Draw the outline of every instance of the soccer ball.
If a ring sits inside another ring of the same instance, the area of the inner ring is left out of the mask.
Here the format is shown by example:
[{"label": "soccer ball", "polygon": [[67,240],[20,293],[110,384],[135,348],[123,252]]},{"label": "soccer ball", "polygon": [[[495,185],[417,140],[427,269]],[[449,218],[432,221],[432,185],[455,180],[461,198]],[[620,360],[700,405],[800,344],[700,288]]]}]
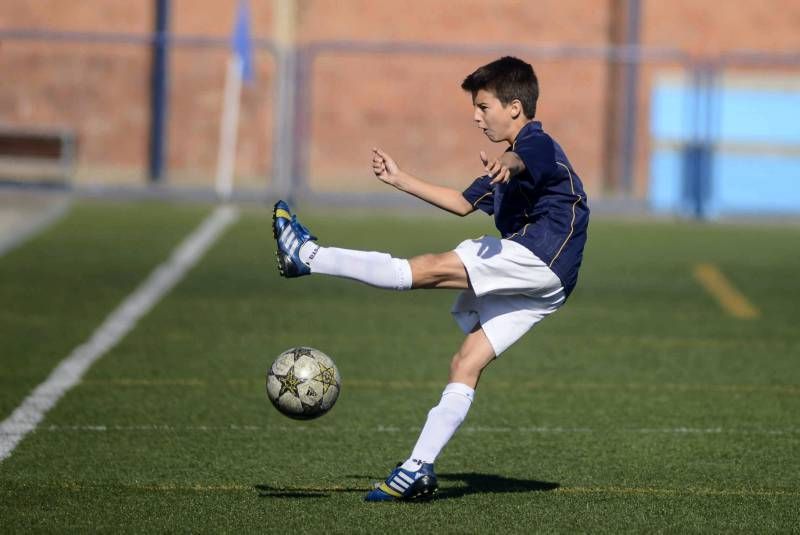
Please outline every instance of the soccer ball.
[{"label": "soccer ball", "polygon": [[291,418],[303,420],[317,418],[330,410],[337,400],[340,389],[340,374],[333,360],[324,353],[316,349],[308,347],[295,347],[285,351],[278,356],[267,371],[266,384],[267,395],[274,406],[282,413]]}]

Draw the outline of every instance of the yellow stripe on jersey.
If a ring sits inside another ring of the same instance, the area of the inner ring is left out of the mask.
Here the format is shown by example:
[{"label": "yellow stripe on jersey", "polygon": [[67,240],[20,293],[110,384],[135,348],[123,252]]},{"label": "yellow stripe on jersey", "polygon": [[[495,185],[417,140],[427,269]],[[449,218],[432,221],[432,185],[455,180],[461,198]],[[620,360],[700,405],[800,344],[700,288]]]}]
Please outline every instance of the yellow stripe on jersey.
[{"label": "yellow stripe on jersey", "polygon": [[[566,238],[551,261],[549,267],[553,265],[558,258],[574,232],[574,225],[576,217],[576,206],[583,198],[578,194],[576,201],[572,205],[572,218],[570,224],[570,231]],[[569,175],[570,181],[571,193],[575,194],[573,179],[569,167],[563,163],[557,161],[556,163],[566,169]]]}]

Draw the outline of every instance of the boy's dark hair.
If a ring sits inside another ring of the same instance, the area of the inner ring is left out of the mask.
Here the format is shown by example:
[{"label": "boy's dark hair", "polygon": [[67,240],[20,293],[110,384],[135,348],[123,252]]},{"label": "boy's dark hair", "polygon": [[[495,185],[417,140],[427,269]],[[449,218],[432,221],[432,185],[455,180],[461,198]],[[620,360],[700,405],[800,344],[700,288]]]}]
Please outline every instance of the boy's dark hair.
[{"label": "boy's dark hair", "polygon": [[524,114],[527,118],[532,119],[535,115],[539,92],[538,79],[531,65],[515,57],[505,56],[479,68],[465,78],[461,86],[463,90],[471,92],[473,96],[480,90],[491,91],[505,107],[515,99],[521,102]]}]

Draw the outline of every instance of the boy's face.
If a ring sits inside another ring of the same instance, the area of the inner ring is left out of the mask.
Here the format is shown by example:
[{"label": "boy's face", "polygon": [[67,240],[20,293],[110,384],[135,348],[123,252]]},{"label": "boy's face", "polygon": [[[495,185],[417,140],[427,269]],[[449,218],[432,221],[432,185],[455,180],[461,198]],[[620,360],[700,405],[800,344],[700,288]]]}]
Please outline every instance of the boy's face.
[{"label": "boy's face", "polygon": [[514,101],[505,107],[491,91],[480,89],[473,96],[474,111],[473,118],[477,126],[483,130],[485,135],[493,142],[500,142],[505,141],[512,144],[520,128],[516,123],[521,114],[521,107],[518,101]]}]

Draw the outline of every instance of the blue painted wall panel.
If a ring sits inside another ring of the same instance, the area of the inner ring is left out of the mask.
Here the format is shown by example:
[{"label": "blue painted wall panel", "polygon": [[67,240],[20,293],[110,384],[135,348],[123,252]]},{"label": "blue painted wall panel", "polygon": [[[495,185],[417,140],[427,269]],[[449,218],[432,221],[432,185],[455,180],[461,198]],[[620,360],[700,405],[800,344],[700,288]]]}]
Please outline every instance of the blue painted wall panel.
[{"label": "blue painted wall panel", "polygon": [[657,150],[652,153],[650,168],[651,178],[649,187],[650,205],[653,210],[660,213],[670,213],[682,211],[682,182],[681,178],[682,170],[682,158],[678,152],[669,150]]},{"label": "blue painted wall panel", "polygon": [[761,155],[756,156],[730,155],[720,155],[715,159],[712,202],[714,211],[720,213],[753,213],[757,212],[784,213],[800,211],[800,158]]},{"label": "blue painted wall panel", "polygon": [[[734,80],[727,85],[717,88],[718,100],[712,104],[715,113],[711,135],[717,150],[713,156],[710,177],[710,193],[706,199],[705,212],[708,216],[731,214],[800,214],[800,90],[765,87],[756,80],[750,82],[750,88],[742,80]],[[697,135],[694,116],[699,101],[688,82],[674,78],[657,83],[653,91],[651,119],[652,152],[650,166],[649,201],[653,210],[660,212],[691,213],[693,206],[692,199],[688,197],[685,157],[686,144]]]},{"label": "blue painted wall panel", "polygon": [[772,143],[779,144],[800,144],[800,92],[727,88],[722,91],[719,108],[720,115],[718,135],[722,141]]}]

